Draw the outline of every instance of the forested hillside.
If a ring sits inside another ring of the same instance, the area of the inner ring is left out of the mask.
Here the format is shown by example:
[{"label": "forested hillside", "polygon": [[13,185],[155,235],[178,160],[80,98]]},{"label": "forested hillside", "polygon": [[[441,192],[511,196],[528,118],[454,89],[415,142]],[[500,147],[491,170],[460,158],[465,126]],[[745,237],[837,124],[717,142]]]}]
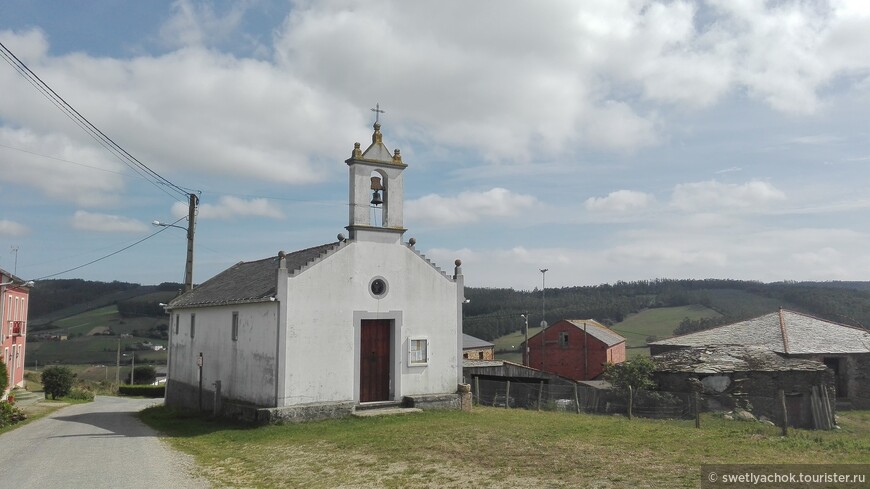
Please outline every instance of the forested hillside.
[{"label": "forested hillside", "polygon": [[[181,284],[173,283],[164,283],[159,285],[143,286],[135,283],[86,281],[79,279],[38,281],[31,290],[28,315],[31,326],[38,328],[53,321],[108,305],[117,305],[122,314],[129,316],[163,315],[163,309],[156,305],[161,301],[167,301],[181,289]],[[158,298],[148,298],[149,294],[160,293]]]},{"label": "forested hillside", "polygon": [[[676,334],[681,334],[770,313],[781,307],[799,311],[844,324],[862,326],[870,324],[870,282],[779,282],[766,284],[762,282],[712,279],[702,280],[679,280],[657,279],[649,281],[625,282],[593,286],[546,289],[546,319],[550,324],[561,319],[594,319],[606,324],[613,324],[621,321],[628,315],[646,308],[679,306],[699,304],[721,313],[721,318],[683,321]],[[465,296],[472,301],[464,306],[464,331],[468,334],[489,340],[520,329],[524,323],[521,314],[529,312],[529,326],[538,326],[542,318],[542,294],[540,290],[520,291],[509,289],[474,288],[468,287]]]},{"label": "forested hillside", "polygon": [[[768,283],[720,279],[690,280],[657,279],[648,281],[622,282],[592,286],[550,288],[546,289],[546,319],[550,324],[561,319],[594,319],[606,324],[614,324],[643,309],[699,304],[721,313],[720,318],[685,320],[677,329],[678,335],[772,312],[781,306],[845,324],[861,326],[870,325],[870,282],[784,282]],[[121,282],[98,282],[73,279],[40,281],[32,288],[29,315],[34,326],[45,325],[57,319],[115,303],[123,316],[160,316],[164,312],[157,304],[168,301],[182,287],[178,283],[168,283],[152,286]],[[464,332],[483,339],[490,340],[521,329],[524,321],[520,314],[528,313],[530,326],[538,326],[542,318],[542,294],[540,290],[520,291],[509,289],[467,287],[465,295],[471,301],[464,305]]]}]

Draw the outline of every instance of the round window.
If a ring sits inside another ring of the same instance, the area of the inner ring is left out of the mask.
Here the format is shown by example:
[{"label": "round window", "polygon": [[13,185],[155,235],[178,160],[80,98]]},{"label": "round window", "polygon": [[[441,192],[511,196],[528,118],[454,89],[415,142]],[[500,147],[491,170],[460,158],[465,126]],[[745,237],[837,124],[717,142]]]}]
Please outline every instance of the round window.
[{"label": "round window", "polygon": [[383,278],[376,278],[370,282],[370,290],[373,295],[378,298],[382,297],[386,294],[387,290],[387,285]]}]

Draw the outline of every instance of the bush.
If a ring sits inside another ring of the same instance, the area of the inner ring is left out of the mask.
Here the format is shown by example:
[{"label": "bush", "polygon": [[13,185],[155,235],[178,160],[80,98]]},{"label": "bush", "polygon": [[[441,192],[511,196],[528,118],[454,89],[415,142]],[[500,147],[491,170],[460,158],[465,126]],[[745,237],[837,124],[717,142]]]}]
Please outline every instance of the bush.
[{"label": "bush", "polygon": [[0,397],[5,392],[8,385],[8,373],[7,368],[3,360],[0,358]]},{"label": "bush", "polygon": [[89,401],[93,401],[96,395],[91,391],[85,388],[79,387],[73,387],[67,395],[63,396],[67,399]]},{"label": "bush", "polygon": [[[135,367],[135,376],[134,380],[136,385],[151,385],[156,379],[157,374],[155,368],[150,365],[144,365]],[[130,375],[127,375],[126,382],[130,385]]]},{"label": "bush", "polygon": [[4,402],[0,402],[0,428],[17,423],[26,419],[26,415],[18,408],[14,407],[12,403],[3,401]]},{"label": "bush", "polygon": [[60,366],[52,366],[44,369],[42,373],[42,381],[46,398],[50,395],[53,400],[65,396],[71,392],[75,375],[69,368]]},{"label": "bush", "polygon": [[165,396],[165,386],[161,385],[160,386],[146,385],[120,385],[118,391],[119,395],[137,396],[153,398],[161,398]]}]

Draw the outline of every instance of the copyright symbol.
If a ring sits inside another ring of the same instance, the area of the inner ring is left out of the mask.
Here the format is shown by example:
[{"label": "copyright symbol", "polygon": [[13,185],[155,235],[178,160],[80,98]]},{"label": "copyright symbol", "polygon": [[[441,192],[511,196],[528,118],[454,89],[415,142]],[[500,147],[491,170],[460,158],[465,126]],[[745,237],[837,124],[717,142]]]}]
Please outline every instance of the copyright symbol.
[{"label": "copyright symbol", "polygon": [[708,480],[711,482],[716,482],[718,479],[718,475],[714,472],[712,472],[708,474]]}]

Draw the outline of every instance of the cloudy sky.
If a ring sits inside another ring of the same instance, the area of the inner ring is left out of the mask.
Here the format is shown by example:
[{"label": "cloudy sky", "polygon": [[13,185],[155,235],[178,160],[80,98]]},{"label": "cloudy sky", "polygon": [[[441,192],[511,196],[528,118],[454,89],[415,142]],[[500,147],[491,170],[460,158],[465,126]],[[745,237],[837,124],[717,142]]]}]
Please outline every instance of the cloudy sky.
[{"label": "cloudy sky", "polygon": [[[92,1],[5,0],[0,8],[0,41],[79,112],[140,161],[176,185],[201,192],[194,277],[198,283],[233,264],[333,241],[347,223],[347,166],[353,143],[370,141],[374,105],[380,103],[385,145],[401,149],[405,163],[406,236],[446,270],[460,257],[469,285],[531,289],[541,284],[540,268],[548,268],[547,287],[659,278],[728,278],[762,280],[870,280],[870,4],[864,0],[820,1],[451,1]],[[27,280],[50,276],[121,250],[159,230],[150,221],[173,222],[187,213],[183,199],[141,177],[97,143],[4,61],[0,66],[0,265]],[[154,283],[183,280],[185,232],[170,228],[125,251],[57,277]]]}]

